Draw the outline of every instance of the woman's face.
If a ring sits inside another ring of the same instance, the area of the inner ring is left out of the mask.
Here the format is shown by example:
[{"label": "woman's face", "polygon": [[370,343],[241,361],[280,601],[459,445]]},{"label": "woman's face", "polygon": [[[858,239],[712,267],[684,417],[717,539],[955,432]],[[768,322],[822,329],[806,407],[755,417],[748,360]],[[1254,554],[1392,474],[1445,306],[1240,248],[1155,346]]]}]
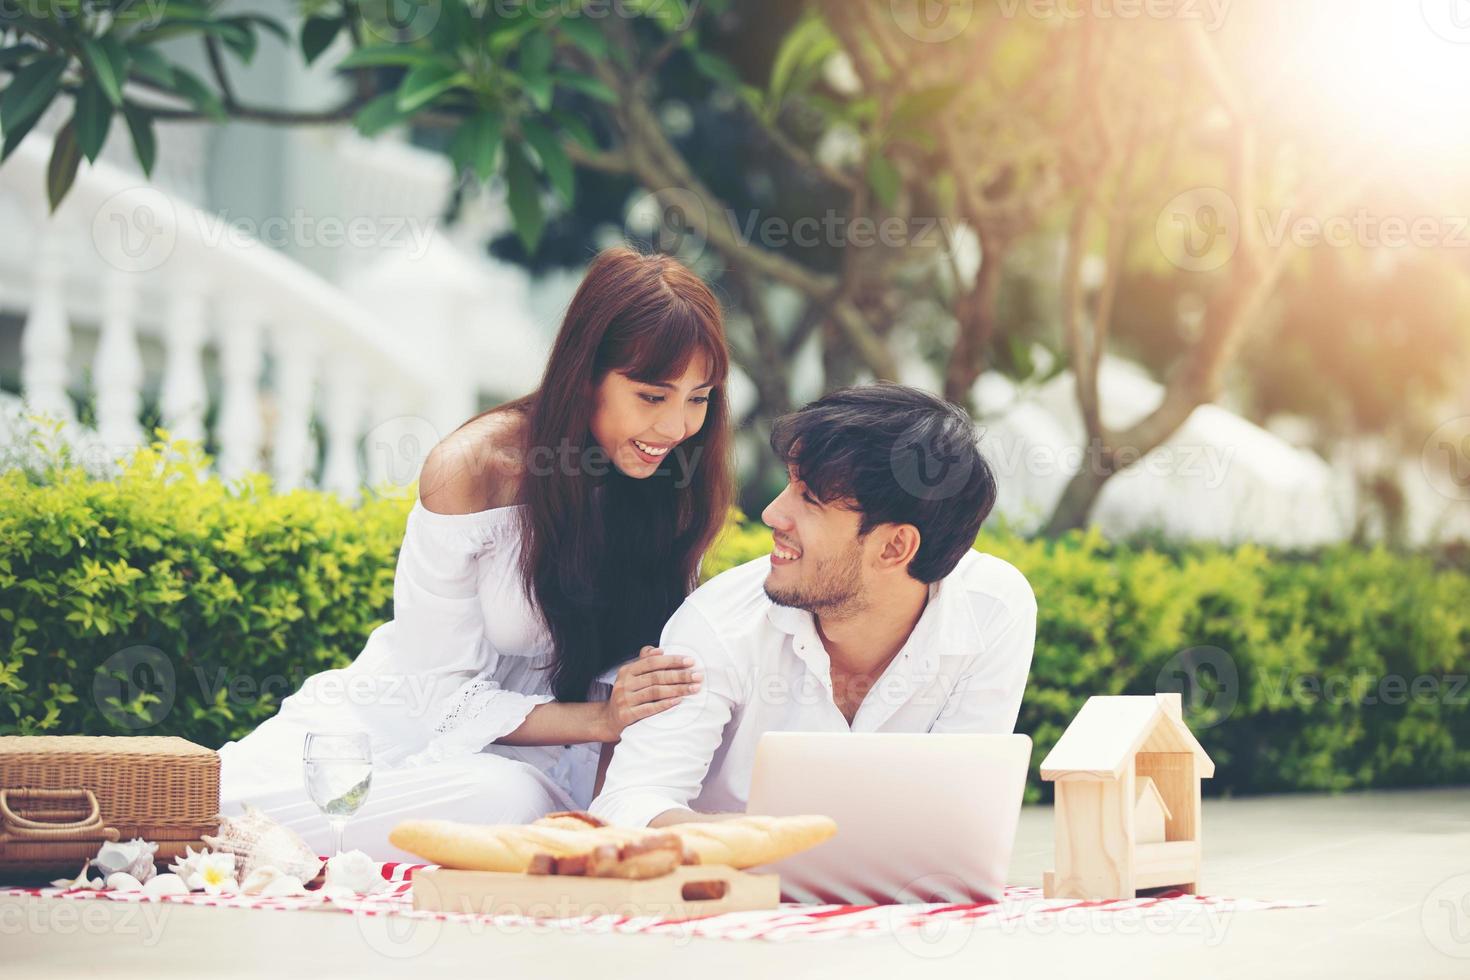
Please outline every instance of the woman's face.
[{"label": "woman's face", "polygon": [[592,435],[620,471],[630,477],[642,479],[651,475],[674,448],[698,432],[704,423],[713,388],[709,374],[711,366],[705,356],[692,357],[682,377],[676,380],[640,381],[618,371],[609,371],[597,387],[591,426]]}]

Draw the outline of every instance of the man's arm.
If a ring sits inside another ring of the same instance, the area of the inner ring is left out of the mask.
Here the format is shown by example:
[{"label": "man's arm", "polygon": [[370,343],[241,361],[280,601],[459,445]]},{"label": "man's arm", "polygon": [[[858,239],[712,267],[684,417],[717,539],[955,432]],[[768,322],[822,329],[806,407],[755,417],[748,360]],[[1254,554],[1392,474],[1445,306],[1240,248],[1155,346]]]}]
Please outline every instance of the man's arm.
[{"label": "man's arm", "polygon": [[734,662],[703,613],[686,601],[665,626],[659,645],[665,653],[691,656],[705,673],[700,692],[687,696],[675,706],[623,728],[600,791],[588,809],[609,824],[637,827],[651,826],[653,821],[678,822],[671,810],[690,818],[689,801],[697,796],[736,705],[742,701]]},{"label": "man's arm", "polygon": [[1033,656],[1037,613],[1035,600],[1028,590],[999,634],[986,640],[985,653],[979,657],[976,664],[959,678],[929,731],[940,733],[1007,734],[1014,731]]}]

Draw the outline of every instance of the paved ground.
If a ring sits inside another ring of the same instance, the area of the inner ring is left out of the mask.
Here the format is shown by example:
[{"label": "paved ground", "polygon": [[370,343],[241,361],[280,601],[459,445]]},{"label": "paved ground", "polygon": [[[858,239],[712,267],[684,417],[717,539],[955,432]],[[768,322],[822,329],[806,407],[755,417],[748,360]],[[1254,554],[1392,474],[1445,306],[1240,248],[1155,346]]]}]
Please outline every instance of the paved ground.
[{"label": "paved ground", "polygon": [[[1241,897],[1323,899],[1324,907],[1201,917],[1166,934],[1118,930],[1101,922],[1063,928],[955,929],[919,938],[768,943],[498,930],[443,922],[390,934],[384,921],[332,913],[294,913],[181,907],[153,908],[153,917],[102,903],[86,903],[89,916],[78,921],[77,904],[37,899],[0,899],[0,976],[12,978],[84,976],[389,976],[601,978],[619,976],[698,978],[880,977],[1209,977],[1276,980],[1301,977],[1470,978],[1470,788],[1450,790],[1259,798],[1205,803],[1205,893]],[[1051,857],[1050,808],[1028,808],[1023,814],[1011,876],[1017,884],[1037,884]]]}]

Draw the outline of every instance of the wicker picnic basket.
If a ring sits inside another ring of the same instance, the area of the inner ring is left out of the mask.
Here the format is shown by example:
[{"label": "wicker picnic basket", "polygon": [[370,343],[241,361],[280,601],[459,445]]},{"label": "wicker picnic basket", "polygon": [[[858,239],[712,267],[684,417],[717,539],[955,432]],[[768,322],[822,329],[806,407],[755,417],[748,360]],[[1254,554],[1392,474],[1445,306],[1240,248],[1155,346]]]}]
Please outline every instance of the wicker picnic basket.
[{"label": "wicker picnic basket", "polygon": [[154,860],[162,864],[184,854],[186,846],[203,847],[202,835],[216,833],[219,826],[219,754],[179,737],[165,736],[0,736],[0,875],[75,874],[84,860],[95,855],[103,841],[125,841],[138,837],[160,844]]}]

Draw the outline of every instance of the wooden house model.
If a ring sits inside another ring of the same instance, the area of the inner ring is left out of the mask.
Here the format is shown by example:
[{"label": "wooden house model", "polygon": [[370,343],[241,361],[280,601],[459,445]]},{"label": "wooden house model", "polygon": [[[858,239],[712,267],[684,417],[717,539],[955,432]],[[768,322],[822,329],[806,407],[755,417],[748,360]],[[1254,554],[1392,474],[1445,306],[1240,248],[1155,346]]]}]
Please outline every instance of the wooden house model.
[{"label": "wooden house model", "polygon": [[1200,779],[1213,776],[1215,766],[1183,721],[1179,693],[1146,696],[1091,696],[1041,765],[1041,778],[1055,783],[1055,868],[1044,875],[1045,896],[1096,899],[1135,897],[1137,890],[1170,886],[1197,893],[1201,861]]}]

